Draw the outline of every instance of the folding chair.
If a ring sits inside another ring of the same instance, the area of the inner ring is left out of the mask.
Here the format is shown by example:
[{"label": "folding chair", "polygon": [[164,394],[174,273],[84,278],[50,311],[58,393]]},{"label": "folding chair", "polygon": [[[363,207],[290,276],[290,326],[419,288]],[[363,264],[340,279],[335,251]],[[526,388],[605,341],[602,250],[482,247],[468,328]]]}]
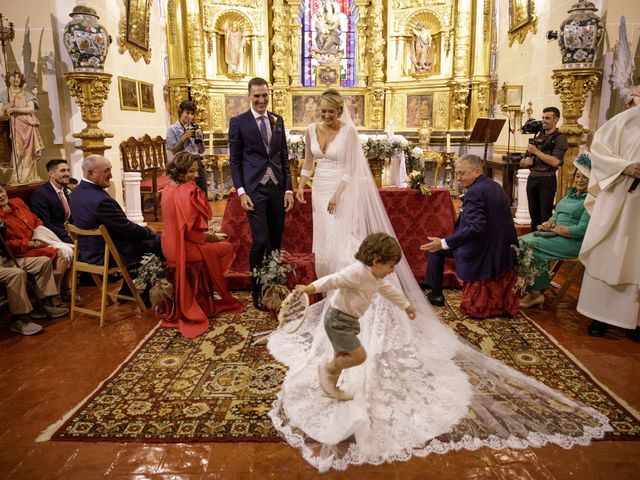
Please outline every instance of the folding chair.
[{"label": "folding chair", "polygon": [[558,305],[572,284],[579,275],[583,273],[584,268],[581,262],[576,258],[572,258],[568,259],[558,259],[550,270],[553,276],[565,262],[573,264],[573,266],[567,277],[555,295],[550,306],[552,310],[557,309]]},{"label": "folding chair", "polygon": [[[65,226],[74,243],[74,254],[72,268],[71,318],[73,321],[76,311],[100,317],[100,327],[104,327],[104,319],[106,304],[113,305],[113,299],[117,298],[136,302],[139,308],[143,313],[147,309],[132,280],[105,226],[101,224],[98,229],[84,230],[79,228],[66,221]],[[101,302],[99,311],[76,306],[76,299],[77,277],[78,272],[86,272],[90,273],[101,292]],[[78,261],[79,249],[78,236],[101,236],[105,243],[104,256],[102,265],[99,265]],[[128,296],[107,292],[108,280],[108,275],[116,272],[120,272],[134,296]],[[111,256],[117,265],[109,268]]]}]

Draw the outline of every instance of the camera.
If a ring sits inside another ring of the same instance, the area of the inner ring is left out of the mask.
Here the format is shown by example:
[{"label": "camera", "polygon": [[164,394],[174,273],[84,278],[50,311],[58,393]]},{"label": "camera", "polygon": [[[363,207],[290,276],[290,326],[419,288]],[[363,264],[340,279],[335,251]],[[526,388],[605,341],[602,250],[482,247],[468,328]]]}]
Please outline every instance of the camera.
[{"label": "camera", "polygon": [[[530,117],[521,127],[520,132],[524,134],[532,134],[536,135],[543,130],[543,126],[542,121],[536,120]],[[528,142],[532,145],[539,146],[544,143],[544,138],[531,138]],[[528,154],[524,156],[529,156]]]},{"label": "camera", "polygon": [[542,121],[537,120],[530,118],[522,125],[520,131],[524,134],[536,134],[543,130],[543,126]]},{"label": "camera", "polygon": [[195,124],[192,124],[191,129],[194,133],[193,139],[196,144],[201,144],[203,141],[202,134],[199,126]]}]

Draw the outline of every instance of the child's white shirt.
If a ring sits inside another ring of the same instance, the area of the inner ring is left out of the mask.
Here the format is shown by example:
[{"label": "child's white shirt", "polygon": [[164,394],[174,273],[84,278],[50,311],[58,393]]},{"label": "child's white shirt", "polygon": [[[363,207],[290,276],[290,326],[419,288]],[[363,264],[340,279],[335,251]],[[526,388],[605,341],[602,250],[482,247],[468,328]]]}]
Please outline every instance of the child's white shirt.
[{"label": "child's white shirt", "polygon": [[311,284],[317,292],[326,292],[330,290],[337,290],[331,301],[331,306],[347,314],[358,318],[362,316],[371,304],[372,296],[378,292],[395,305],[404,310],[410,306],[410,302],[402,291],[395,287],[389,280],[377,278],[372,272],[371,268],[360,262],[357,262],[333,274],[320,278]]}]

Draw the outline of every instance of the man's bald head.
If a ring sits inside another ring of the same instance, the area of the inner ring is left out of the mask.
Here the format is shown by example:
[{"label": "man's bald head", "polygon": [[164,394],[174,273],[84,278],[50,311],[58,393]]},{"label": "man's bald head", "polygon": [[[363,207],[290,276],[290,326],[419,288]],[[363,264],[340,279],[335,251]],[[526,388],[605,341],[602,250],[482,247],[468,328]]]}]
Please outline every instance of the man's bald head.
[{"label": "man's bald head", "polygon": [[109,161],[104,157],[100,155],[89,155],[83,160],[82,167],[84,178],[103,188],[108,188],[112,177],[111,170],[112,167]]}]

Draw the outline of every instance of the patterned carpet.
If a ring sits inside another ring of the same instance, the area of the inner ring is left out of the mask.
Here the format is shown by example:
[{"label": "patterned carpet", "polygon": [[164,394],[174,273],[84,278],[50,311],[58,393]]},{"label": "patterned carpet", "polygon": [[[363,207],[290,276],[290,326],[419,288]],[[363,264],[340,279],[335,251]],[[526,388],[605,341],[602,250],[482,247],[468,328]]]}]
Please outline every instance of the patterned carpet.
[{"label": "patterned carpet", "polygon": [[[274,441],[278,438],[267,415],[285,374],[285,368],[272,358],[263,344],[253,346],[253,334],[273,328],[274,322],[267,314],[251,309],[242,314],[226,314],[212,321],[210,331],[194,340],[184,338],[174,329],[158,328],[121,367],[59,426],[49,428],[55,431],[51,440],[96,441],[194,442],[201,441]],[[512,319],[498,318],[476,321],[462,317],[458,308],[460,297],[459,291],[447,292],[447,307],[438,310],[447,323],[463,337],[497,359],[534,377],[570,396],[578,397],[609,417],[616,431],[607,438],[640,438],[640,423],[594,382],[538,329],[527,319],[521,316]],[[250,304],[248,294],[240,293],[246,304]]]}]

